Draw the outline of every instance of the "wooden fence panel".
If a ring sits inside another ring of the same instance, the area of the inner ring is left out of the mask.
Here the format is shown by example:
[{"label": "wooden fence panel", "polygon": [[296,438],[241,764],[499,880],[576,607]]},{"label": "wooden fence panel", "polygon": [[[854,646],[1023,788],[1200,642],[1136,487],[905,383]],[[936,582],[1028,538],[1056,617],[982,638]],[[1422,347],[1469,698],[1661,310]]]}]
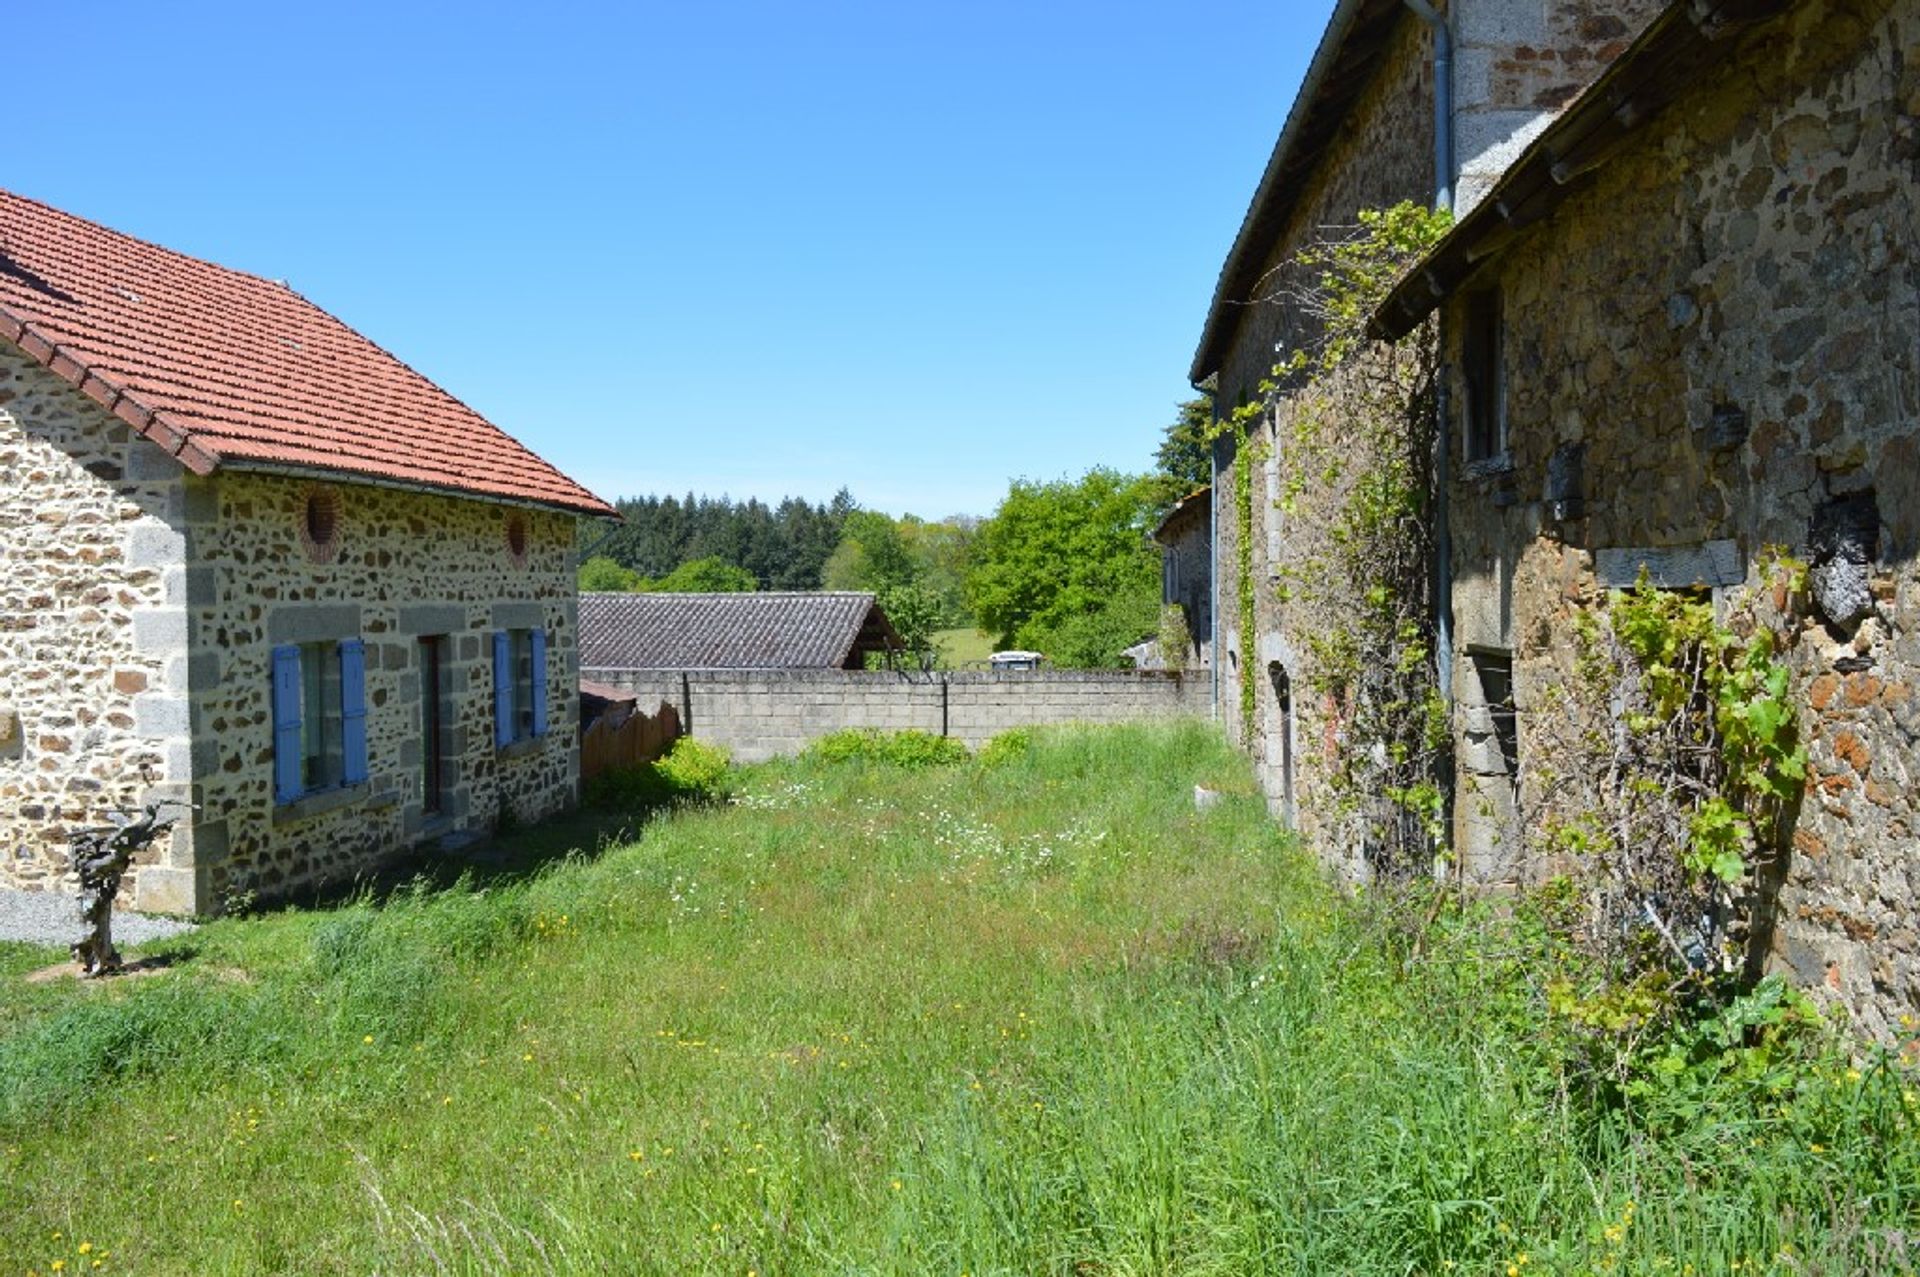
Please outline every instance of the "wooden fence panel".
[{"label": "wooden fence panel", "polygon": [[580,762],[582,781],[589,781],[606,771],[634,768],[662,757],[682,733],[679,712],[672,704],[663,702],[653,715],[633,712],[615,726],[611,716],[604,716],[594,722],[582,736]]}]

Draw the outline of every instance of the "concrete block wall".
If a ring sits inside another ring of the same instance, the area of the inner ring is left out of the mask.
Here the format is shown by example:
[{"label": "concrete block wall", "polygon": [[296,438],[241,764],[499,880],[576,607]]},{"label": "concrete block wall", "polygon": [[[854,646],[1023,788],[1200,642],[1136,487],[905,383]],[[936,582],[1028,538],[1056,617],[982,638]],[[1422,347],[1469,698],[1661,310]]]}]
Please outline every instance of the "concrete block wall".
[{"label": "concrete block wall", "polygon": [[1210,711],[1210,675],[1115,671],[949,672],[928,674],[827,670],[775,671],[647,671],[586,669],[584,678],[636,691],[643,712],[662,702],[676,706],[690,735],[725,746],[740,763],[798,754],[811,741],[840,729],[919,730],[960,739],[972,749],[1007,729],[1073,722],[1097,723],[1207,716]]}]

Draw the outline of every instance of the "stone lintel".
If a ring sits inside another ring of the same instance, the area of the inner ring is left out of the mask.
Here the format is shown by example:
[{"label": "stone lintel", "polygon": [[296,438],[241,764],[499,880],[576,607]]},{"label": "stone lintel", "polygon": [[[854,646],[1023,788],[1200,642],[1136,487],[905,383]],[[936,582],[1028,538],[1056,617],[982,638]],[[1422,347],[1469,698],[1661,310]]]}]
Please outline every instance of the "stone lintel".
[{"label": "stone lintel", "polygon": [[269,618],[269,641],[274,644],[321,642],[357,636],[362,633],[361,607],[356,604],[302,604],[281,606],[273,609]]},{"label": "stone lintel", "polygon": [[398,611],[398,628],[404,634],[411,636],[451,635],[469,629],[468,610],[464,605],[426,605],[403,607]]},{"label": "stone lintel", "polygon": [[1642,566],[1646,568],[1651,582],[1656,588],[1672,589],[1728,587],[1740,584],[1746,576],[1737,544],[1731,540],[1717,540],[1688,546],[1659,548],[1606,548],[1594,552],[1595,573],[1598,584],[1604,588],[1630,588],[1636,583]]}]

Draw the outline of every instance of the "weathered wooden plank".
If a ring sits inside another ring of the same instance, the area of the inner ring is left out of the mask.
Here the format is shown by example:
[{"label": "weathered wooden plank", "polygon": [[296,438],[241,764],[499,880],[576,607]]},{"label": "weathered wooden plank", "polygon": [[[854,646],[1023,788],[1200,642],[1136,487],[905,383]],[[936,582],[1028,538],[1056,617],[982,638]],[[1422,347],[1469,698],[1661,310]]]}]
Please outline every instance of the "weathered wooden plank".
[{"label": "weathered wooden plank", "polygon": [[1637,581],[1641,568],[1645,566],[1654,587],[1673,589],[1731,586],[1744,581],[1745,573],[1738,546],[1733,540],[1717,540],[1688,546],[1653,548],[1611,548],[1598,550],[1595,555],[1595,573],[1600,585],[1607,588],[1631,588]]}]

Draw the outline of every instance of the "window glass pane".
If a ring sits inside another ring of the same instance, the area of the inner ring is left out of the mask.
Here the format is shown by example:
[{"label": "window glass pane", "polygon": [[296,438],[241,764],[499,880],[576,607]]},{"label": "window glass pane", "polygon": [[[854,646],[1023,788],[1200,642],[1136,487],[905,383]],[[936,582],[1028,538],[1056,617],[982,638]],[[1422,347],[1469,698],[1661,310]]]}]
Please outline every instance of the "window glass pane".
[{"label": "window glass pane", "polygon": [[302,769],[303,789],[315,790],[339,784],[343,775],[341,671],[338,642],[301,644],[300,655],[303,701],[302,734]]},{"label": "window glass pane", "polygon": [[303,707],[302,712],[302,783],[304,789],[311,790],[324,784],[325,724],[323,674],[325,644],[310,643],[301,645],[300,656]]},{"label": "window glass pane", "polygon": [[514,677],[514,733],[516,740],[531,737],[533,729],[532,650],[531,631],[524,629],[511,630],[511,646]]}]

